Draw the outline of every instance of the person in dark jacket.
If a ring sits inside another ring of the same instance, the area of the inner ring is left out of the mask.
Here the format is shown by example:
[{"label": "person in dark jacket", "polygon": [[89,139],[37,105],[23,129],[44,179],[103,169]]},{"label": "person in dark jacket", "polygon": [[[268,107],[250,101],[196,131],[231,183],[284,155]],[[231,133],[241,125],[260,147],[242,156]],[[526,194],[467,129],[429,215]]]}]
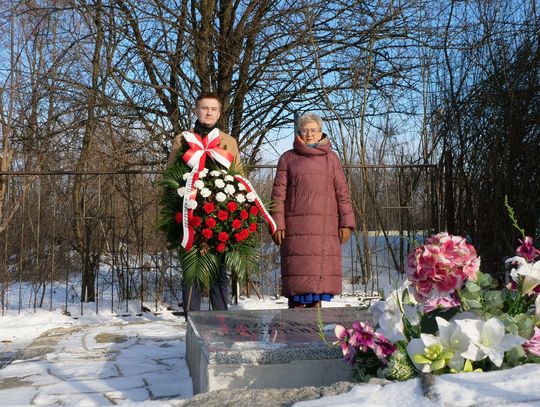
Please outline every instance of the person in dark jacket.
[{"label": "person in dark jacket", "polygon": [[341,163],[337,154],[332,150],[330,142],[323,132],[323,121],[318,115],[306,114],[299,119],[299,133],[293,144],[293,149],[286,152],[279,159],[271,197],[273,207],[272,214],[278,228],[272,236],[275,243],[280,246],[281,260],[282,294],[288,298],[289,308],[320,306],[320,300],[329,300],[342,291],[342,258],[340,244],[344,244],[350,237],[351,230],[356,224],[347,183]]},{"label": "person in dark jacket", "polygon": [[[197,97],[194,111],[197,118],[194,127],[191,131],[203,137],[207,136],[216,127],[221,114],[222,103],[220,98],[215,93],[203,93]],[[213,310],[228,310],[229,288],[229,282],[226,265],[221,262],[216,280],[212,282],[209,292],[209,298]],[[182,282],[183,306],[186,317],[189,311],[199,311],[201,307],[201,293],[198,285],[188,286],[183,281]],[[220,130],[220,141],[219,146],[228,151],[233,155],[233,165],[236,169],[241,170],[241,166],[238,147],[235,139],[231,136],[225,133]],[[182,147],[183,142],[181,133],[175,137],[167,163],[167,167],[173,166]]]}]

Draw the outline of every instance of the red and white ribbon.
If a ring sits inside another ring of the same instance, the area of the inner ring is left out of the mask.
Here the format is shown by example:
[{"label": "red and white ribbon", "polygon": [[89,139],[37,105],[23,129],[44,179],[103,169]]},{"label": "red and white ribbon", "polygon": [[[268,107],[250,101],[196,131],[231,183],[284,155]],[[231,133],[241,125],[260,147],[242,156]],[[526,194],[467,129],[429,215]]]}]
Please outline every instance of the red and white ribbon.
[{"label": "red and white ribbon", "polygon": [[188,208],[188,202],[191,200],[196,200],[197,189],[193,187],[194,182],[198,180],[199,176],[199,171],[192,171],[189,175],[186,181],[185,187],[185,191],[183,199],[182,225],[183,229],[183,233],[181,245],[188,251],[191,249],[194,239],[194,228],[190,224],[191,218],[192,220],[194,210]]},{"label": "red and white ribbon", "polygon": [[248,180],[239,175],[234,175],[234,179],[241,183],[246,189],[249,192],[253,193],[255,196],[255,203],[261,212],[264,219],[266,220],[270,227],[271,233],[272,235],[277,230],[277,226],[271,215],[269,214],[257,193],[254,188]]},{"label": "red and white ribbon", "polygon": [[234,158],[232,154],[219,146],[220,140],[220,134],[219,129],[216,128],[203,138],[196,134],[186,131],[185,130],[182,134],[189,147],[185,154],[182,157],[188,166],[201,172],[205,167],[206,157],[209,156],[228,169],[231,165]]}]

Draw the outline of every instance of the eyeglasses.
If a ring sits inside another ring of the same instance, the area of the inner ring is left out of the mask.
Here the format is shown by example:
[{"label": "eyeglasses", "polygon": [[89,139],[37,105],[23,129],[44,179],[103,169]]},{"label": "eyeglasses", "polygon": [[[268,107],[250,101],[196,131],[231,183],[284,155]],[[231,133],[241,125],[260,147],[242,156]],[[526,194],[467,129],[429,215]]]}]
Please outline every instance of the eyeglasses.
[{"label": "eyeglasses", "polygon": [[321,130],[311,129],[303,129],[299,132],[303,135],[309,135],[309,134],[313,135],[317,135],[321,134]]}]

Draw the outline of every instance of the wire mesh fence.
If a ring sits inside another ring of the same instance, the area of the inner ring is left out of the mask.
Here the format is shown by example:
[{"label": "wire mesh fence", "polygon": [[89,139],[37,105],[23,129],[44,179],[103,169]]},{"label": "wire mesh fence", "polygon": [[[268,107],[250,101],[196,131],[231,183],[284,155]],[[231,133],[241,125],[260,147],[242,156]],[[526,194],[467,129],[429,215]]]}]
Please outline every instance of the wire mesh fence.
[{"label": "wire mesh fence", "polygon": [[[174,251],[168,250],[164,238],[155,226],[159,216],[159,190],[156,183],[161,173],[156,171],[91,172],[0,172],[5,191],[0,207],[0,303],[2,314],[29,308],[56,310],[61,309],[72,314],[82,314],[90,302],[97,312],[125,313],[143,310],[158,311],[163,307],[178,308],[182,301],[181,292],[182,273]],[[357,220],[357,229],[352,238],[343,248],[343,293],[353,295],[375,291],[403,274],[407,255],[413,242],[433,230],[440,229],[438,210],[439,181],[436,166],[351,166],[346,169]],[[242,282],[236,293],[278,297],[280,290],[279,250],[272,242],[266,228],[260,228],[260,260],[247,282]],[[274,166],[258,166],[250,170],[249,179],[263,200],[268,203],[275,171]]]}]

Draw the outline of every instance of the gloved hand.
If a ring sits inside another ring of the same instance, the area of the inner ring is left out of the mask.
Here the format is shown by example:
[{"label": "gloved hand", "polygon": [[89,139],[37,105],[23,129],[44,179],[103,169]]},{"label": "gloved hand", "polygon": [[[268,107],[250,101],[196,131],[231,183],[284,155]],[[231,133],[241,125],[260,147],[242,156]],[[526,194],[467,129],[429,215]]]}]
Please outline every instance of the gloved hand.
[{"label": "gloved hand", "polygon": [[285,230],[277,230],[272,236],[272,238],[275,244],[279,246],[280,246],[285,238]]},{"label": "gloved hand", "polygon": [[349,228],[339,228],[339,238],[340,244],[344,244],[345,243],[349,240],[351,231],[350,230]]}]

